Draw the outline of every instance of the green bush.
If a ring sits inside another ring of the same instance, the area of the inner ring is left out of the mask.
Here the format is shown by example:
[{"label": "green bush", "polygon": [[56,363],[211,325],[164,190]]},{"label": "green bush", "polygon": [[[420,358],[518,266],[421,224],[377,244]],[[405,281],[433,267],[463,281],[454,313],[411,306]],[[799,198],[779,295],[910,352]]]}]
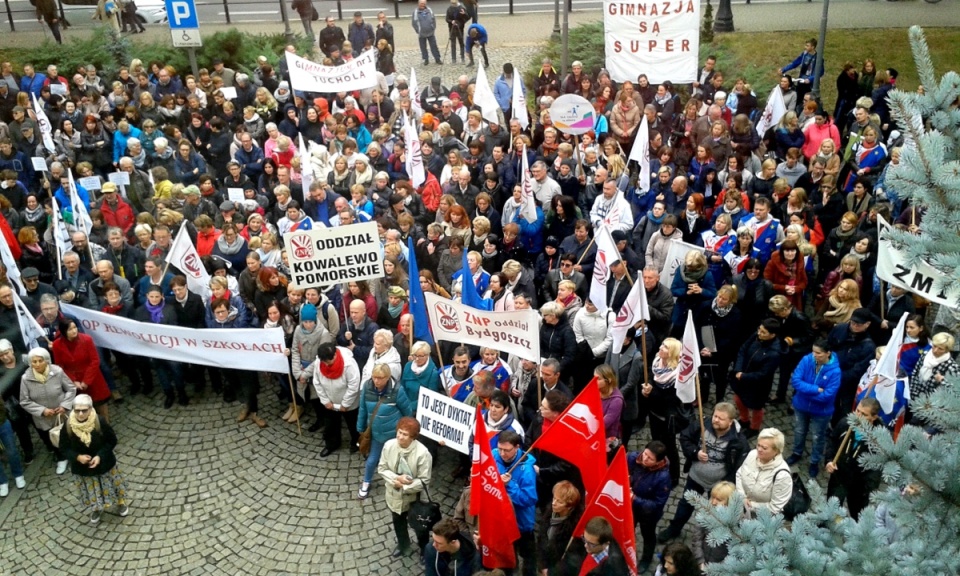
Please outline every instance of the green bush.
[{"label": "green bush", "polygon": [[[58,45],[49,40],[38,46],[5,50],[5,58],[14,63],[15,69],[21,69],[24,63],[33,63],[41,69],[50,63],[56,63],[62,74],[67,75],[80,66],[92,63],[108,77],[112,77],[121,65],[128,65],[132,58],[138,58],[146,64],[155,61],[171,65],[179,71],[188,72],[190,68],[187,50],[172,47],[169,40],[157,42],[132,42],[129,38],[116,35],[105,27],[99,27],[88,38],[76,37],[70,38],[66,44]],[[236,30],[227,30],[203,37],[203,47],[197,50],[198,66],[209,67],[214,58],[222,58],[226,66],[236,70],[249,71],[256,65],[257,57],[263,55],[276,67],[287,43],[283,33],[254,35],[242,33]],[[310,53],[312,45],[309,39],[298,36],[294,42],[300,55]]]}]

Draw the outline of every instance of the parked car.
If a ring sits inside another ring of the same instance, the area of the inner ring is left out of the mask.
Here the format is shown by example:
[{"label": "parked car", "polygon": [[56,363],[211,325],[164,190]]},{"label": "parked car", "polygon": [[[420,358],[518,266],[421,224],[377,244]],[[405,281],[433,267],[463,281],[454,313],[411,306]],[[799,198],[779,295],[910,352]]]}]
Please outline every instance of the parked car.
[{"label": "parked car", "polygon": [[[68,20],[75,24],[81,23],[91,19],[98,3],[97,0],[60,0],[64,14]],[[139,0],[136,2],[137,8],[137,16],[141,23],[148,24],[161,24],[167,22],[167,14],[164,0]],[[35,0],[30,0],[31,5],[35,5]]]}]

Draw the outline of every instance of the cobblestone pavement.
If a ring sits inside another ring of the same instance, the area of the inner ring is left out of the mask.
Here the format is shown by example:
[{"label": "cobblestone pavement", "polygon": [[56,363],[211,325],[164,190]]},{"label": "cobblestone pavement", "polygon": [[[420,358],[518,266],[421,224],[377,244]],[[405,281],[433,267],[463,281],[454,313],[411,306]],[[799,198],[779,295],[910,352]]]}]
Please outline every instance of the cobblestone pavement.
[{"label": "cobblestone pavement", "polygon": [[[239,403],[226,404],[210,391],[191,399],[190,406],[163,410],[161,394],[131,397],[110,409],[119,440],[117,460],[128,481],[131,514],[126,518],[105,514],[97,527],[88,526],[70,475],[55,476],[53,459],[37,441],[38,457],[27,469],[27,487],[0,501],[0,559],[0,575],[253,575],[336,574],[346,576],[377,574],[422,575],[415,556],[394,561],[389,556],[395,545],[389,513],[384,503],[382,483],[375,482],[369,498],[358,502],[356,494],[362,472],[362,459],[343,449],[326,459],[320,459],[321,434],[307,432],[313,414],[303,416],[304,436],[278,418],[284,408],[278,402],[272,382],[264,382],[260,413],[271,425],[262,431],[250,422],[236,424]],[[444,514],[451,514],[462,486],[450,480],[457,455],[442,449],[435,467],[432,495],[442,503]],[[769,410],[766,424],[788,431],[793,428],[782,406]],[[675,489],[660,528],[673,516],[681,489]],[[650,438],[645,428],[630,446],[634,450]]]}]

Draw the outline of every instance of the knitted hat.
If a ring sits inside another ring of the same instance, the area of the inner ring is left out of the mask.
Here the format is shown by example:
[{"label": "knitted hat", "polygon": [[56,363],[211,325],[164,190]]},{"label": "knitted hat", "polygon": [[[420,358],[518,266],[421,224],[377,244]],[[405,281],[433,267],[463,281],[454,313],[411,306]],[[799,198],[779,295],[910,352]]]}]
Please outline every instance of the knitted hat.
[{"label": "knitted hat", "polygon": [[403,299],[407,299],[407,294],[405,290],[399,286],[392,286],[388,291],[388,296],[390,296]]},{"label": "knitted hat", "polygon": [[310,303],[306,303],[301,307],[300,312],[300,318],[301,322],[308,321],[317,322],[317,311],[316,306]]}]

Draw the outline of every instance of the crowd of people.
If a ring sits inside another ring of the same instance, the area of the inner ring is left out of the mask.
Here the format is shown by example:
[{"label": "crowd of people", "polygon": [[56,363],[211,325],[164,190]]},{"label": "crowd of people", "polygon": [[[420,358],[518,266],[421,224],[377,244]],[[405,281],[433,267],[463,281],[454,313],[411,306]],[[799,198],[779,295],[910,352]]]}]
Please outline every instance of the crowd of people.
[{"label": "crowd of people", "polygon": [[[871,382],[879,356],[903,313],[909,315],[898,365],[914,399],[933,392],[960,369],[953,359],[954,337],[946,331],[931,335],[928,303],[876,278],[879,216],[918,234],[925,213],[889,185],[888,172],[900,162],[899,135],[884,98],[896,81],[896,71],[844,64],[833,116],[807,91],[817,44],[812,39],[778,87],[789,111],[763,135],[755,131],[759,103],[749,84],[709,58],[688,90],[647,81],[615,83],[605,70],[588,71],[577,61],[565,78],[547,60],[529,87],[533,125],[524,130],[511,110],[513,83],[524,81],[508,62],[493,86],[502,122],[489,121],[474,103],[475,81],[464,75],[450,88],[434,76],[418,94],[392,64],[393,27],[381,12],[376,28],[357,16],[346,34],[331,18],[318,36],[325,64],[339,64],[363,50],[377,50],[377,85],[351,93],[309,94],[290,88],[282,53],[251,63],[249,75],[215,59],[195,77],[158,62],[134,60],[107,79],[92,65],[62,75],[55,65],[3,63],[0,76],[0,213],[9,260],[0,269],[0,435],[17,488],[24,488],[23,466],[35,459],[34,433],[55,456],[57,475],[72,471],[92,524],[106,511],[128,514],[109,408],[115,401],[148,402],[158,380],[165,409],[186,405],[209,385],[227,403],[242,403],[237,419],[259,427],[307,419],[310,433],[323,430],[320,459],[346,448],[366,455],[356,498],[369,498],[381,480],[398,541],[393,557],[419,552],[428,575],[474,574],[481,557],[466,489],[454,515],[410,536],[410,507],[429,490],[437,458],[458,463],[454,477],[469,479],[469,459],[420,436],[416,401],[421,388],[447,394],[483,411],[489,441],[518,520],[521,574],[624,574],[625,555],[604,518],[590,518],[582,537],[569,542],[585,505],[581,474],[561,456],[530,448],[594,378],[601,395],[610,456],[621,445],[629,447],[630,498],[642,541],[637,556],[645,573],[663,543],[659,574],[691,576],[727,554],[698,526],[686,544],[678,540],[694,509],[683,499],[669,524],[657,533],[669,497],[680,483],[723,507],[739,491],[748,517],[761,508],[780,514],[794,491],[791,467],[802,461],[812,435],[807,475],[830,474],[829,493],[843,498],[856,518],[881,478],[856,460],[868,447],[858,434],[846,441],[846,415],[854,411],[865,422],[894,429],[899,417],[930,427],[906,407],[883,407]],[[154,358],[141,359],[97,346],[61,302],[149,323],[197,329],[281,328],[287,340],[293,391],[286,377]],[[473,288],[495,311],[540,310],[540,364],[501,350],[413,340],[410,286],[454,300]],[[293,288],[283,238],[288,231],[375,221],[383,248],[384,278],[330,286]],[[687,311],[692,312],[702,357],[701,397],[713,409],[703,424],[675,392]],[[594,129],[576,140],[552,124],[549,105],[562,93],[588,97],[597,111]],[[189,291],[185,275],[165,261],[176,235],[188,235],[212,278],[203,295]],[[621,349],[613,350],[610,326],[636,281],[643,284],[651,320],[631,328]],[[598,249],[593,234],[608,225],[620,257],[610,262],[605,303],[590,301]],[[626,161],[644,115],[650,134],[650,189],[638,187],[640,165]],[[406,172],[405,121],[413,124],[426,173],[418,186]],[[413,17],[425,63],[439,55],[423,0]],[[45,331],[38,347],[28,347],[17,310],[18,297]],[[668,284],[661,281],[672,239],[694,244]],[[786,403],[795,427],[782,431],[764,425],[766,407]],[[472,5],[453,2],[447,18],[457,48]],[[257,402],[263,384],[286,405],[284,414],[263,414]],[[522,182],[530,178],[536,217],[525,218]],[[30,98],[35,95],[53,129],[47,143]],[[71,183],[93,222],[87,233],[71,199]],[[5,469],[0,468],[0,497],[10,492]]]}]

